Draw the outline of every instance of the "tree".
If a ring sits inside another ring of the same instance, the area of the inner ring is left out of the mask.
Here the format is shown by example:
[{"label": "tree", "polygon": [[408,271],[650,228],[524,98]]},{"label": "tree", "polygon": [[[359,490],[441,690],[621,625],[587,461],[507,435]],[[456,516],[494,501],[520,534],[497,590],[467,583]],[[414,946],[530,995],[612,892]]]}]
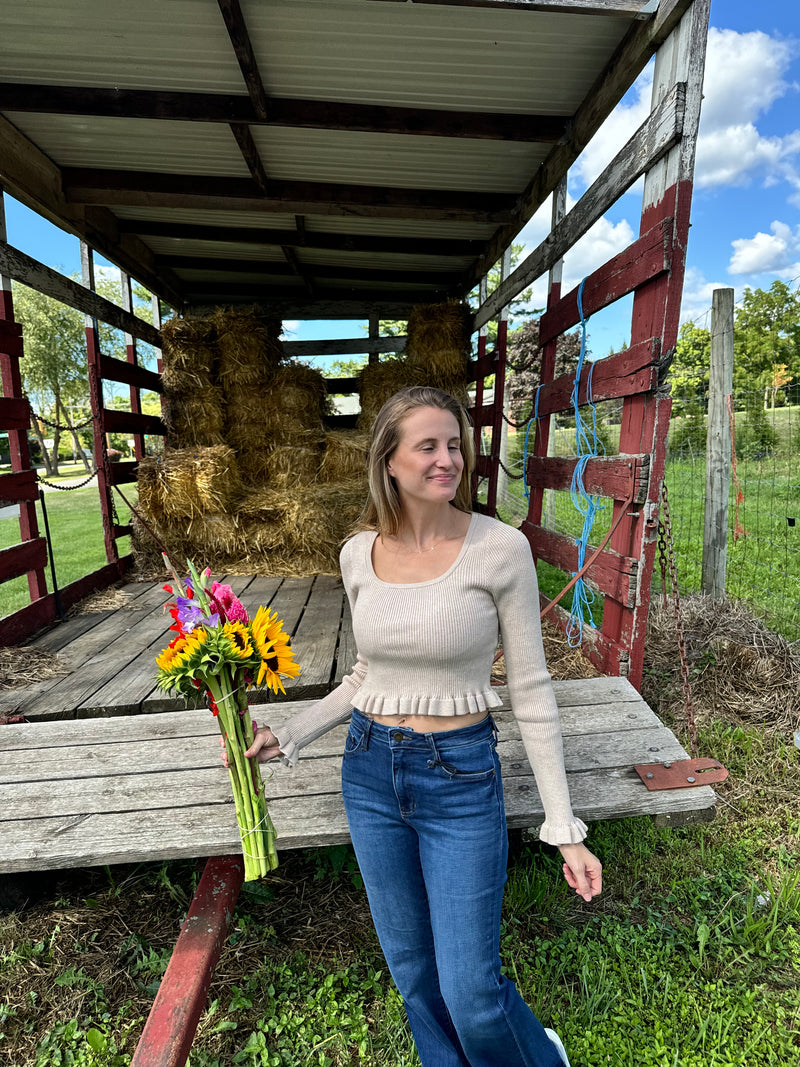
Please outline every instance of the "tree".
[{"label": "tree", "polygon": [[787,283],[776,279],[768,290],[746,288],[735,318],[734,347],[734,389],[740,395],[757,390],[762,394],[764,408],[768,405],[773,384],[781,368],[785,368],[780,377],[789,376],[787,385],[800,380],[800,292],[791,290]]},{"label": "tree", "polygon": [[[20,363],[23,385],[36,414],[32,421],[48,477],[57,474],[59,444],[63,426],[70,428],[77,449],[88,471],[90,467],[74,429],[70,408],[83,404],[88,397],[88,378],[83,317],[81,313],[30,288],[14,283],[13,294],[16,317],[23,327],[24,356]],[[40,421],[40,416],[52,423],[52,449],[45,445],[46,424]]]},{"label": "tree", "polygon": [[[536,390],[541,381],[542,350],[538,343],[540,318],[536,317],[530,319],[524,326],[509,335],[508,360],[509,367],[512,372],[507,384],[510,417],[516,422],[520,423],[532,417]],[[554,377],[558,377],[563,374],[573,372],[577,366],[581,348],[581,337],[579,329],[559,336],[556,345]]]},{"label": "tree", "polygon": [[681,327],[672,362],[670,366],[670,379],[673,402],[673,413],[677,415],[687,415],[699,410],[702,414],[709,384],[710,352],[711,339],[709,330],[699,327],[693,321],[686,321]]}]

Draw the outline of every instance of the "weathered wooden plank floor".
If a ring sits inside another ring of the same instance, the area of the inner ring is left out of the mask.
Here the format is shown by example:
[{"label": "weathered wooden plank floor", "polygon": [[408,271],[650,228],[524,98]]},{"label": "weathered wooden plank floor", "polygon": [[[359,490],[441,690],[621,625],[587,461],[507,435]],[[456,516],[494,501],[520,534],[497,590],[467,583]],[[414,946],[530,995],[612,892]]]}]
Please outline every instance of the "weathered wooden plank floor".
[{"label": "weathered wooden plank floor", "polygon": [[[0,691],[0,714],[19,713],[31,721],[159,712],[184,708],[184,701],[155,690],[155,657],[168,642],[171,619],[162,608],[169,597],[161,583],[131,583],[123,587],[126,606],[117,610],[76,616],[28,642],[31,646],[58,654],[71,668],[69,675],[32,683],[26,688]],[[303,674],[286,685],[289,700],[322,696],[354,663],[349,613],[340,578],[329,576],[294,578],[232,576],[221,580],[228,582],[250,613],[262,604],[278,612],[291,636]],[[339,649],[343,618],[344,631],[341,655]],[[265,698],[254,691],[254,700]]]},{"label": "weathered wooden plank floor", "polygon": [[[239,851],[238,833],[227,774],[220,761],[217,724],[207,710],[39,722],[0,727],[0,872],[228,854]],[[668,824],[711,818],[715,794],[709,786],[651,794],[633,771],[633,764],[685,758],[685,752],[629,683],[616,677],[554,683],[563,723],[566,765],[576,813],[587,821],[633,815],[655,815]],[[349,839],[339,787],[340,756],[346,728],[341,725],[313,743],[294,772],[278,765],[264,770],[271,813],[278,829],[280,849],[335,844]],[[542,808],[505,691],[499,690],[507,704],[497,715],[509,827],[532,827],[542,822]],[[253,708],[256,718],[277,724],[301,706],[292,702]]]}]

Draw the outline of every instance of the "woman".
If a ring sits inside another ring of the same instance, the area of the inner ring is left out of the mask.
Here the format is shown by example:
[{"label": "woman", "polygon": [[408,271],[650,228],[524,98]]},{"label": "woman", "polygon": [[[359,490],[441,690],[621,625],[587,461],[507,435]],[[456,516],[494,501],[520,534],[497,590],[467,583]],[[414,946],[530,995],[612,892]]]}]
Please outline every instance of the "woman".
[{"label": "woman", "polygon": [[423,1067],[556,1067],[569,1061],[556,1033],[544,1029],[500,968],[499,935],[508,846],[495,727],[488,710],[502,704],[489,679],[500,624],[512,704],[546,812],[540,838],[560,848],[566,880],[587,902],[601,891],[601,864],[582,843],[587,827],[572,814],[564,769],[559,719],[542,647],[535,568],[524,534],[496,520],[470,511],[470,477],[475,457],[468,415],[451,396],[429,387],[412,387],[395,394],[383,407],[374,426],[369,459],[369,498],[359,530],[341,549],[342,576],[351,606],[358,659],[353,670],[334,691],[275,730],[261,726],[247,755],[265,761],[280,755],[292,767],[302,747],[350,716],[342,769],[342,789],[352,839],[386,961],[403,998]]}]

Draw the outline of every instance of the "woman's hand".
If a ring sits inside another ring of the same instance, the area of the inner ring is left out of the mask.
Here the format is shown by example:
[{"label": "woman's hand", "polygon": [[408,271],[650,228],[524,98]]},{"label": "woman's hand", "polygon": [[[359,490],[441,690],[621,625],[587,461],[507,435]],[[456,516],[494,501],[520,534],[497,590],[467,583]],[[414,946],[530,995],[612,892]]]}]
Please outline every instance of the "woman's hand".
[{"label": "woman's hand", "polygon": [[[253,720],[254,739],[253,743],[243,754],[248,758],[256,757],[259,762],[264,763],[276,757],[283,755],[276,738],[269,726],[258,727],[257,722]],[[224,740],[221,736],[219,740],[222,750],[222,760],[227,768],[228,762]]]},{"label": "woman's hand", "polygon": [[587,902],[602,892],[602,864],[588,849],[583,843],[557,845],[565,861],[562,869],[568,884]]}]

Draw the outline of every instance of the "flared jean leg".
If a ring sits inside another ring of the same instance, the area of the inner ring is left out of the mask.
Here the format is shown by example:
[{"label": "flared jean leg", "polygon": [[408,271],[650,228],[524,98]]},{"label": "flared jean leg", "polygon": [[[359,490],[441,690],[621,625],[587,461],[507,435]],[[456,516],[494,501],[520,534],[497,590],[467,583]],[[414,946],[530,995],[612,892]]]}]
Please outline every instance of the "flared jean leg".
[{"label": "flared jean leg", "polygon": [[511,980],[501,974],[499,951],[500,918],[507,856],[507,836],[499,770],[490,723],[427,735],[375,726],[356,712],[348,739],[342,771],[343,794],[353,841],[382,949],[404,1001],[423,1067],[560,1067],[560,1056]]}]

